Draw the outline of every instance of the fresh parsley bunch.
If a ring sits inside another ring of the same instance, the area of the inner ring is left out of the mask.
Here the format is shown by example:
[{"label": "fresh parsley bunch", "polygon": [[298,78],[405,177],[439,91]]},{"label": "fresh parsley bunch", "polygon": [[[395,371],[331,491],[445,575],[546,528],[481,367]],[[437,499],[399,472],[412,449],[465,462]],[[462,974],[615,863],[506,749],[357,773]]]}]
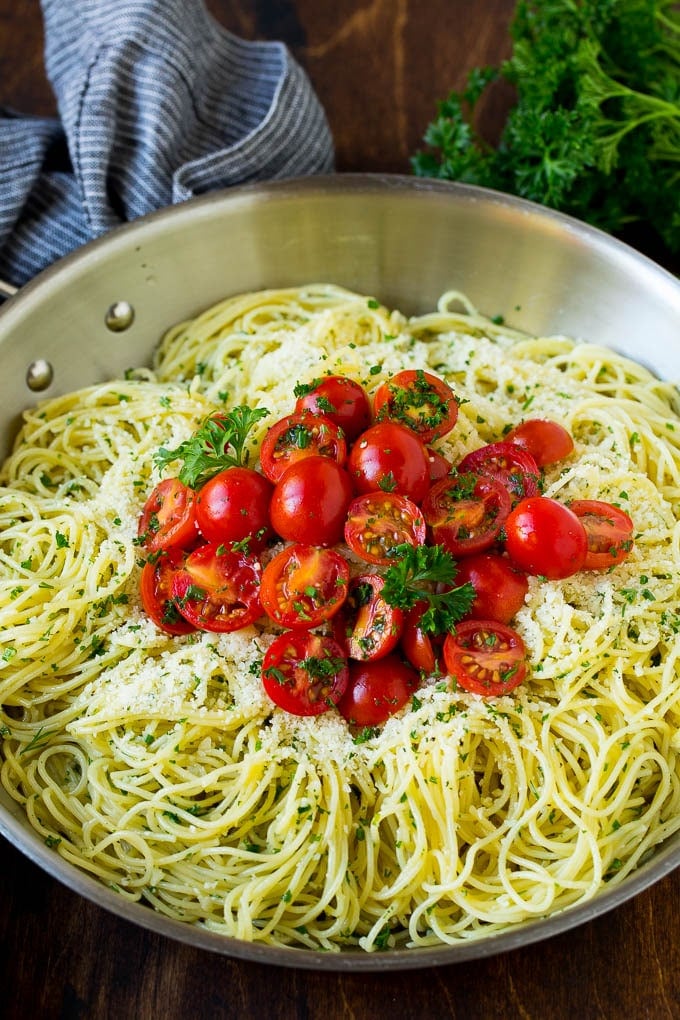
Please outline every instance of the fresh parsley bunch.
[{"label": "fresh parsley bunch", "polygon": [[[512,55],[499,69],[473,69],[463,92],[453,92],[439,104],[437,116],[425,133],[426,150],[418,151],[411,162],[416,175],[463,181],[506,191],[568,213],[618,235],[632,223],[644,223],[653,230],[670,254],[680,254],[680,6],[676,0],[519,0],[511,23]],[[513,85],[517,94],[497,145],[488,145],[474,128],[477,104],[491,82],[500,77]]]}]

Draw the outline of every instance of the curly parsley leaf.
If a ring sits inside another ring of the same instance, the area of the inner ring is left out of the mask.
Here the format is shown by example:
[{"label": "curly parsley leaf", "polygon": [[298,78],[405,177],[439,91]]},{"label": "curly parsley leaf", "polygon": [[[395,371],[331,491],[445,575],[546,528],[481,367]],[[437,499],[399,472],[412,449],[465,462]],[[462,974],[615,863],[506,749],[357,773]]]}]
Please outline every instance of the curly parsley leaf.
[{"label": "curly parsley leaf", "polygon": [[[415,546],[405,543],[396,547],[395,552],[399,559],[385,573],[381,595],[390,605],[408,611],[421,601],[427,602],[427,606],[420,622],[420,627],[425,633],[438,634],[448,632],[470,609],[475,593],[472,583],[454,586],[457,570],[456,562],[452,555],[440,545]],[[446,586],[442,592],[435,589],[440,585]]]},{"label": "curly parsley leaf", "polygon": [[194,489],[199,488],[212,477],[228,467],[243,466],[248,463],[248,452],[245,447],[248,436],[255,424],[269,414],[265,408],[252,408],[240,404],[228,413],[219,412],[208,416],[192,436],[171,450],[161,447],[154,456],[154,462],[160,470],[177,461],[183,462],[177,477],[186,485]]}]

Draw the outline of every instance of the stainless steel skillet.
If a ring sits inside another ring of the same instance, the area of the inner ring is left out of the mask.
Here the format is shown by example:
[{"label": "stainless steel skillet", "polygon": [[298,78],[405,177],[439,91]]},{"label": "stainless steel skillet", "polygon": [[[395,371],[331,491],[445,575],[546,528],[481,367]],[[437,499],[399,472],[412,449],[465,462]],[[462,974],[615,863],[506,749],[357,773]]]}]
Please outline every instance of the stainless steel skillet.
[{"label": "stainless steel skillet", "polygon": [[[164,329],[233,292],[327,280],[372,295],[409,313],[428,310],[446,288],[461,289],[485,314],[502,314],[509,324],[537,333],[562,332],[610,346],[641,361],[665,379],[680,380],[680,281],[634,251],[578,222],[513,198],[476,188],[391,176],[336,175],[245,187],[204,197],[125,226],[63,260],[9,299],[0,311],[0,455],[6,454],[21,411],[38,396],[49,396],[111,377],[147,360]],[[184,942],[227,955],[276,964],[323,970],[385,970],[417,968],[488,956],[568,930],[624,902],[680,864],[680,837],[671,840],[624,885],[604,891],[591,903],[477,942],[425,950],[334,954],[260,946],[240,942],[165,918],[143,906],[129,903],[63,861],[29,829],[19,808],[0,792],[0,832],[40,866],[80,894],[134,923]]]}]

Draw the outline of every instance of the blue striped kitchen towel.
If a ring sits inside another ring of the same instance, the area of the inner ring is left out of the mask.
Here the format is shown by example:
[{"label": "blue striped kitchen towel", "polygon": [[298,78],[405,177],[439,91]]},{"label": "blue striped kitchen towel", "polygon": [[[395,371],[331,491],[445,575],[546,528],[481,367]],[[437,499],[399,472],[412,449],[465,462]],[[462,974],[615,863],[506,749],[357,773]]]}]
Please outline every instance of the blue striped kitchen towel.
[{"label": "blue striped kitchen towel", "polygon": [[325,114],[305,74],[282,43],[243,41],[219,25],[199,0],[41,0],[44,20],[46,70],[58,103],[59,118],[26,117],[5,109],[0,112],[0,278],[18,286],[69,251],[121,223],[192,196],[241,183],[332,171],[333,145]]}]

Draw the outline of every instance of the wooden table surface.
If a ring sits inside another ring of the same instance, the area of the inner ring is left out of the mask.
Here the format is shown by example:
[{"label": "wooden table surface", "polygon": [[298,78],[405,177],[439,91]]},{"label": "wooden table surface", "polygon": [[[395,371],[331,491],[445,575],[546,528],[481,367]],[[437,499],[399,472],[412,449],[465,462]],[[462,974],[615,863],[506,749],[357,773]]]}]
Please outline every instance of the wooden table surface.
[{"label": "wooden table surface", "polygon": [[[220,1017],[231,1018],[446,1018],[652,1018],[680,1018],[680,874],[673,874],[614,911],[552,940],[483,960],[430,969],[383,974],[334,974],[268,967],[195,949],[137,928],[77,896],[36,867],[0,838],[0,1010],[5,1017],[74,1020]],[[496,62],[509,52],[507,29],[515,0],[269,0],[210,0],[208,6],[223,25],[246,38],[282,39],[306,69],[327,112],[336,143],[337,170],[409,172],[409,161],[440,98],[462,83],[469,67]],[[41,15],[37,0],[0,0],[0,103],[31,113],[54,113],[54,100],[43,69]],[[491,127],[501,112],[500,100],[489,112]]]}]

